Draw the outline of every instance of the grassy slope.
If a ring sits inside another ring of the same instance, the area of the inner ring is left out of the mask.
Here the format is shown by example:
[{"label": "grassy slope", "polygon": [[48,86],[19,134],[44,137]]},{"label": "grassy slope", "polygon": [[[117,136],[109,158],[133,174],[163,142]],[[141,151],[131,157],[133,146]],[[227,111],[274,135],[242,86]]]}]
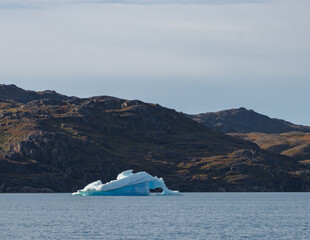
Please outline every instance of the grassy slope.
[{"label": "grassy slope", "polygon": [[257,144],[262,148],[272,152],[292,157],[300,161],[304,161],[304,163],[310,162],[310,133],[298,132],[287,132],[289,133],[275,134],[253,133],[241,134],[233,133],[232,136],[238,136],[249,141],[255,142]]}]

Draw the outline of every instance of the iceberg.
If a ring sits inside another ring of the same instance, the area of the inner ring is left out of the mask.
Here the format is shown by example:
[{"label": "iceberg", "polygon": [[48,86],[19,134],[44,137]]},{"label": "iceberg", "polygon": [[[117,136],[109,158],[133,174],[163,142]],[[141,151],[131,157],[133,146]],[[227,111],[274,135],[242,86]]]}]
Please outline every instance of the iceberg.
[{"label": "iceberg", "polygon": [[174,191],[167,188],[163,179],[162,178],[154,177],[147,173],[143,171],[141,172],[133,173],[133,170],[128,170],[123,172],[118,175],[116,180],[113,180],[104,184],[99,180],[89,184],[82,189],[75,192],[71,195],[90,196],[146,196],[150,194],[151,189],[161,188],[163,192],[159,195],[180,195],[179,191]]}]

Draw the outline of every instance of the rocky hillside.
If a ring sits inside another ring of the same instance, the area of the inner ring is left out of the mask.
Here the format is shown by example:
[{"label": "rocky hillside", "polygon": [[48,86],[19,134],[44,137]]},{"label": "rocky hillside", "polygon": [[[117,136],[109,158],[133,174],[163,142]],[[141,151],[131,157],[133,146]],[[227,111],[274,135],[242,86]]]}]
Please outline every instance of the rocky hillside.
[{"label": "rocky hillside", "polygon": [[244,108],[240,108],[238,109],[233,109],[211,113],[207,113],[195,115],[187,115],[192,119],[202,124],[211,128],[225,133],[229,133],[229,135],[255,143],[260,147],[270,152],[287,156],[293,158],[301,163],[309,166],[310,162],[310,127],[292,124],[292,123],[282,120],[276,119],[257,113],[252,110],[248,110]]},{"label": "rocky hillside", "polygon": [[0,92],[0,192],[72,192],[95,180],[108,181],[115,178],[118,173],[127,169],[144,170],[153,175],[164,177],[169,188],[185,191],[310,191],[310,177],[308,167],[292,158],[263,150],[253,143],[217,132],[173,110],[162,107],[156,104],[150,104],[135,100],[132,101],[105,96],[82,99],[68,97],[52,92],[52,98],[49,91],[41,93],[22,90],[14,86],[2,86],[2,88],[13,88],[11,98],[9,92]]},{"label": "rocky hillside", "polygon": [[248,110],[244,108],[239,108],[237,109],[233,109],[216,112],[205,113],[194,115],[187,115],[192,119],[204,125],[222,132],[227,133],[245,133],[256,132],[272,134],[277,133],[282,133],[294,131],[310,132],[310,127],[292,124],[292,123],[282,120],[274,118],[269,117],[258,113],[252,110]]}]

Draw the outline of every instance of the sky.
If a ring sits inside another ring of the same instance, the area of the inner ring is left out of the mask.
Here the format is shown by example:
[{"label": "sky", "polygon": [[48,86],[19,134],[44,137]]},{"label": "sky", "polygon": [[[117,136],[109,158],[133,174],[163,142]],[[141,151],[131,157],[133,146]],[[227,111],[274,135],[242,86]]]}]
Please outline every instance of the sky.
[{"label": "sky", "polygon": [[85,97],[101,95],[106,95],[129,99],[138,99],[146,102],[155,103],[187,113],[196,113],[216,111],[233,108],[245,107],[272,117],[283,119],[299,124],[310,125],[310,113],[308,105],[310,101],[310,0],[105,0],[0,0],[0,83],[11,84],[30,90],[53,90],[71,96]]}]

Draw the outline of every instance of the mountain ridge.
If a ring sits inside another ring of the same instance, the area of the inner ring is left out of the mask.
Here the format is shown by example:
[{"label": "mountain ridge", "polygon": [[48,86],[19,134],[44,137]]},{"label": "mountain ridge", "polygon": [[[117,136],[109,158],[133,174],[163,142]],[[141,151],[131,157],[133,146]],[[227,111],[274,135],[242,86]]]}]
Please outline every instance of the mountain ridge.
[{"label": "mountain ridge", "polygon": [[70,97],[60,94],[55,91],[50,90],[40,91],[35,91],[25,90],[16,86],[16,85],[12,84],[8,85],[2,84],[0,84],[0,100],[3,101],[8,100],[12,100],[19,103],[26,103],[35,100],[47,99],[62,100],[68,100],[73,98],[75,97]]},{"label": "mountain ridge", "polygon": [[270,133],[283,133],[287,132],[296,131],[310,132],[310,127],[306,126],[298,125],[291,123],[287,121],[275,118],[271,118],[267,116],[245,108],[243,107],[239,107],[241,108],[224,110],[216,112],[210,112],[198,114],[188,115],[187,116],[196,121],[204,125],[219,131],[226,133],[248,133],[253,132]]},{"label": "mountain ridge", "polygon": [[101,96],[81,99],[66,97],[62,99],[51,98],[27,100],[20,100],[21,95],[8,100],[8,92],[4,97],[0,94],[0,192],[68,192],[80,189],[90,182],[100,179],[104,182],[114,179],[118,173],[124,170],[145,171],[164,178],[169,188],[185,191],[309,191],[310,179],[307,167],[293,158],[264,150],[254,143],[218,132],[190,119],[183,114],[156,104],[151,104],[136,100],[128,100],[105,96]]}]

